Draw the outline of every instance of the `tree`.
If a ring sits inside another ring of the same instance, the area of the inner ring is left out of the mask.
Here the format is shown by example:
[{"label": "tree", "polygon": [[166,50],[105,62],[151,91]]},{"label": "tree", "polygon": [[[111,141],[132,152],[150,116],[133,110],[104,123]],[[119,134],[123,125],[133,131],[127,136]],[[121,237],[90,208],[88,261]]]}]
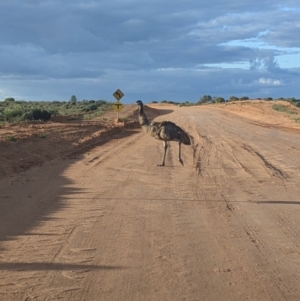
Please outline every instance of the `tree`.
[{"label": "tree", "polygon": [[4,102],[13,102],[16,100],[14,98],[10,97],[9,98],[5,98]]},{"label": "tree", "polygon": [[212,101],[212,97],[209,95],[203,95],[197,103],[197,104],[201,104],[210,102]]},{"label": "tree", "polygon": [[221,103],[225,102],[225,99],[222,97],[214,97],[213,101],[216,103]]},{"label": "tree", "polygon": [[75,95],[72,95],[70,99],[70,103],[74,105],[77,103],[77,99]]},{"label": "tree", "polygon": [[244,96],[239,99],[241,100],[249,100],[249,97],[245,96]]},{"label": "tree", "polygon": [[239,100],[239,98],[235,96],[230,96],[229,101],[235,101]]}]

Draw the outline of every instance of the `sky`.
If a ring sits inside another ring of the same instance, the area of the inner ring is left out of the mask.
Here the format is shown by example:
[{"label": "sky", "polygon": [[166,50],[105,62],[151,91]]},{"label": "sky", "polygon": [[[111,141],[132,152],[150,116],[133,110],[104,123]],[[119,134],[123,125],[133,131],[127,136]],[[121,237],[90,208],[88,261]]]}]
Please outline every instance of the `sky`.
[{"label": "sky", "polygon": [[197,102],[204,94],[227,99],[231,96],[255,98],[300,97],[300,2],[296,0],[254,0],[248,1],[224,0],[100,0],[96,1],[84,0],[0,0],[0,100],[10,97],[25,101],[48,100],[68,101],[73,94],[79,99],[116,101],[112,95],[118,88],[126,95],[120,100],[125,103],[134,103],[138,98],[145,102],[166,100],[182,102]]}]

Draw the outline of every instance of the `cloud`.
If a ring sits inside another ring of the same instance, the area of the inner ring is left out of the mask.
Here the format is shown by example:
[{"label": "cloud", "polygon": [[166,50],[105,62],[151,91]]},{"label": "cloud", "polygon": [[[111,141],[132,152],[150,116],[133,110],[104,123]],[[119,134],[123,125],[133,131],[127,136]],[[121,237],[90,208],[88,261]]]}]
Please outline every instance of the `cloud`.
[{"label": "cloud", "polygon": [[[71,94],[76,94],[77,98],[103,98],[109,99],[117,87],[125,91],[124,101],[133,101],[135,97],[143,96],[145,100],[159,99],[198,100],[201,95],[206,94],[225,96],[234,94],[255,95],[262,93],[280,94],[295,93],[294,97],[300,97],[298,89],[299,83],[300,53],[298,34],[300,14],[299,5],[296,0],[288,0],[284,2],[267,0],[258,2],[253,0],[245,2],[230,1],[212,0],[209,6],[196,0],[177,1],[161,0],[146,1],[134,0],[113,0],[109,1],[73,0],[60,1],[56,0],[2,0],[0,4],[0,26],[6,30],[0,30],[0,88],[6,96],[15,95],[28,99],[69,99]],[[280,78],[280,84],[262,83],[256,78],[273,79]]]},{"label": "cloud", "polygon": [[283,85],[283,82],[280,80],[279,79],[265,78],[261,77],[263,78],[259,78],[258,83],[259,81],[259,84],[263,85],[274,86],[278,86]]},{"label": "cloud", "polygon": [[267,56],[267,57],[258,58],[250,59],[250,69],[255,70],[266,70],[273,71],[279,69],[279,65],[275,58],[271,56]]}]

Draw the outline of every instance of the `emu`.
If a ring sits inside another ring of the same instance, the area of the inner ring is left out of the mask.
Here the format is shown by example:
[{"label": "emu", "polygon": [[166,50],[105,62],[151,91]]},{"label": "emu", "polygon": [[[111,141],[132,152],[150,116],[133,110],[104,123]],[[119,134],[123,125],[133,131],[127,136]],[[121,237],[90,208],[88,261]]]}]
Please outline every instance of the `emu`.
[{"label": "emu", "polygon": [[139,122],[144,131],[148,133],[153,137],[159,140],[163,140],[164,151],[162,163],[157,166],[165,166],[165,159],[168,146],[167,141],[175,141],[179,143],[179,151],[178,160],[183,166],[183,162],[181,156],[181,143],[187,145],[191,145],[191,140],[188,134],[182,129],[174,123],[170,121],[154,122],[149,122],[143,110],[143,102],[140,100],[135,101],[139,107]]}]

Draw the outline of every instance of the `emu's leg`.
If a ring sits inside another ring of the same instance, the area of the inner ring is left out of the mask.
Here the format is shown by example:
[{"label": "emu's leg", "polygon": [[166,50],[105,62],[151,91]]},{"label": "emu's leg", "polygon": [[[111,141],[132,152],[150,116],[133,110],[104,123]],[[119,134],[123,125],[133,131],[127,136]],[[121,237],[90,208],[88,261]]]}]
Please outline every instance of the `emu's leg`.
[{"label": "emu's leg", "polygon": [[179,142],[179,155],[178,159],[181,164],[184,165],[182,160],[181,157],[181,142]]},{"label": "emu's leg", "polygon": [[164,153],[162,163],[159,165],[157,166],[164,166],[165,164],[166,150],[167,152],[168,145],[166,141],[163,141],[164,149]]}]

